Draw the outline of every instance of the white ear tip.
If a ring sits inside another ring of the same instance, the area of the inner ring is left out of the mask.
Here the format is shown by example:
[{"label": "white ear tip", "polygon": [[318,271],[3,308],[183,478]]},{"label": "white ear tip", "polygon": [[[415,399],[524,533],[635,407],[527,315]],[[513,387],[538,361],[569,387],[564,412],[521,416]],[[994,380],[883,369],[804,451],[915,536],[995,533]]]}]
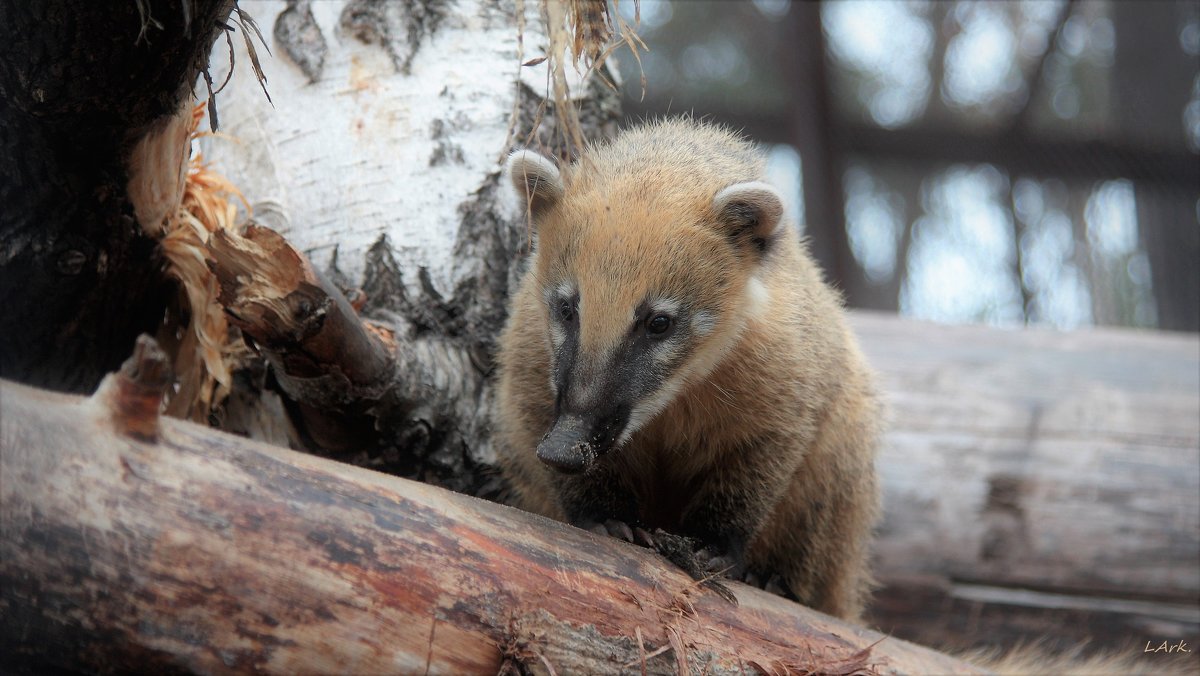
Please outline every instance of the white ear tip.
[{"label": "white ear tip", "polygon": [[557,166],[552,160],[533,151],[519,149],[510,154],[505,167],[509,179],[519,195],[530,200],[531,207],[538,203],[543,206],[560,199],[564,191],[562,176]]},{"label": "white ear tip", "polygon": [[721,190],[714,196],[713,203],[715,209],[719,211],[733,201],[745,201],[758,206],[774,209],[777,204],[781,213],[782,210],[782,196],[776,188],[768,183],[760,181],[753,181],[731,185]]},{"label": "white ear tip", "polygon": [[547,178],[559,175],[559,171],[556,165],[549,159],[538,153],[525,149],[517,149],[510,154],[506,163],[506,170],[510,176],[516,176],[519,171],[527,176],[534,177]]},{"label": "white ear tip", "polygon": [[742,222],[745,208],[749,208],[753,214],[750,224],[757,237],[764,241],[780,228],[784,222],[782,197],[778,190],[771,185],[761,181],[752,181],[731,185],[717,192],[713,199],[712,208],[721,218],[732,218],[734,222]]}]

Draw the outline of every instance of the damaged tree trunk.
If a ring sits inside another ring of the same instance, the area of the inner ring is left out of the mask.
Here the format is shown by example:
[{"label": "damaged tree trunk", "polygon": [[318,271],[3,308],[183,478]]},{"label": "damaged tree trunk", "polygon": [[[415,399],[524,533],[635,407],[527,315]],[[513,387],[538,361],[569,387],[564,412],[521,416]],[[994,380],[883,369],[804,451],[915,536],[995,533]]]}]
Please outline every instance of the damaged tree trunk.
[{"label": "damaged tree trunk", "polygon": [[[492,403],[491,360],[505,318],[509,288],[520,275],[530,243],[525,221],[500,174],[501,161],[514,146],[531,145],[549,153],[571,153],[561,142],[566,124],[547,102],[552,54],[541,3],[422,0],[386,3],[347,0],[343,2],[259,2],[251,9],[274,36],[275,56],[260,62],[275,104],[266,99],[255,79],[235,74],[220,95],[221,135],[201,139],[204,156],[245,195],[258,233],[277,232],[305,274],[303,281],[283,273],[254,288],[237,288],[238,274],[221,276],[222,303],[233,323],[273,367],[267,377],[256,362],[235,366],[235,380],[281,393],[292,438],[260,433],[264,402],[236,396],[212,413],[221,428],[478,496],[499,498],[487,413]],[[572,82],[581,135],[592,140],[616,132],[620,94],[593,77]],[[239,317],[236,304],[297,293],[287,315],[305,314],[288,333],[271,335],[272,318]],[[371,339],[352,339],[356,347],[328,342],[334,330],[316,327],[324,316],[351,316],[342,293],[374,327]],[[250,56],[240,42],[230,51],[219,45],[212,52],[212,73],[217,81]],[[238,238],[213,239],[206,254],[220,277]],[[320,357],[309,353],[312,339],[324,343]],[[267,260],[239,266],[246,273]],[[577,79],[571,65],[559,66]]]},{"label": "damaged tree trunk", "polygon": [[0,487],[0,656],[4,669],[143,670],[400,673],[596,673],[639,669],[647,673],[739,673],[752,670],[810,673],[974,673],[970,666],[929,650],[837,621],[756,589],[734,584],[740,605],[731,605],[652,553],[527,514],[432,487],[231,436],[185,422],[157,418],[157,405],[169,380],[165,358],[147,338],[132,359],[89,400],[4,383],[0,390],[3,483]]},{"label": "damaged tree trunk", "polygon": [[[153,0],[28,2],[9,0],[0,3],[0,328],[0,377],[76,392],[91,392],[104,374],[119,366],[138,334],[157,330],[172,290],[164,276],[154,240],[143,232],[128,193],[131,151],[141,138],[164,127],[185,103],[215,39],[234,7],[234,0]],[[176,174],[186,156],[186,134],[176,140]]]},{"label": "damaged tree trunk", "polygon": [[[368,0],[260,2],[238,9],[232,1],[131,0],[112,7],[59,0],[30,6],[0,3],[0,203],[0,324],[16,329],[0,333],[0,376],[54,389],[88,393],[127,351],[135,334],[154,331],[175,361],[180,384],[169,411],[236,432],[478,495],[498,496],[486,415],[491,399],[491,354],[504,318],[508,292],[529,245],[525,224],[499,178],[500,161],[515,144],[568,153],[556,140],[567,134],[546,100],[553,58],[540,2],[412,0],[383,3]],[[365,360],[350,367],[362,377],[413,385],[383,408],[360,397],[326,406],[338,393],[319,390],[336,382],[311,378],[323,366],[294,353],[269,355],[275,372],[241,348],[242,336],[225,330],[225,309],[203,298],[210,281],[178,265],[203,255],[204,244],[172,248],[164,231],[183,195],[193,85],[208,83],[210,124],[222,133],[201,140],[205,153],[252,207],[253,219],[285,235],[333,286],[356,297],[356,308],[379,322],[407,359]],[[615,131],[619,94],[592,78],[573,90],[582,135],[593,139]],[[274,47],[273,57],[254,45],[261,31],[242,9],[253,12]],[[193,373],[183,369],[189,342],[204,359]],[[215,318],[210,333],[196,337],[185,324]]]}]

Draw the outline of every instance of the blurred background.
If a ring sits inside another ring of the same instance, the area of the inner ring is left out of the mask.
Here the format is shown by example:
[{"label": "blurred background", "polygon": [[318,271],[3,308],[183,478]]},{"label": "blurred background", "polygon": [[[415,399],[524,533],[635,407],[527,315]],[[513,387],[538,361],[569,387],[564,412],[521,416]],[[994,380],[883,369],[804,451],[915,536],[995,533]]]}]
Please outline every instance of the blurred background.
[{"label": "blurred background", "polygon": [[[936,321],[1073,328],[1107,324],[1197,332],[1200,323],[1200,3],[1189,1],[1077,0],[939,1],[640,0],[640,34],[649,46],[639,65],[624,51],[618,53],[629,119],[690,112],[738,128],[768,148],[774,183],[787,191],[793,215],[828,275],[853,307],[884,310]],[[632,21],[636,3],[622,0],[619,10]]]}]

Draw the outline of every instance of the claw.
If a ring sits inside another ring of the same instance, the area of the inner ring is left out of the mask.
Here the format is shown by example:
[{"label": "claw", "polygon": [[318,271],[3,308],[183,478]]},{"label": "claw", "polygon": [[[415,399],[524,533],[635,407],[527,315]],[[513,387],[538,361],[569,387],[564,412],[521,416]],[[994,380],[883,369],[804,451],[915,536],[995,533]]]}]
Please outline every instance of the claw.
[{"label": "claw", "polygon": [[604,527],[611,536],[631,543],[635,541],[632,529],[624,522],[613,519],[609,519],[604,522]]},{"label": "claw", "polygon": [[653,549],[657,548],[656,542],[653,536],[647,531],[639,527],[634,529],[634,541],[638,544]]},{"label": "claw", "polygon": [[766,591],[780,596],[787,597],[788,593],[787,588],[780,576],[776,574],[771,576],[762,587]]},{"label": "claw", "polygon": [[702,582],[703,586],[707,587],[735,606],[739,605],[737,597],[727,586],[716,580],[709,578]]}]

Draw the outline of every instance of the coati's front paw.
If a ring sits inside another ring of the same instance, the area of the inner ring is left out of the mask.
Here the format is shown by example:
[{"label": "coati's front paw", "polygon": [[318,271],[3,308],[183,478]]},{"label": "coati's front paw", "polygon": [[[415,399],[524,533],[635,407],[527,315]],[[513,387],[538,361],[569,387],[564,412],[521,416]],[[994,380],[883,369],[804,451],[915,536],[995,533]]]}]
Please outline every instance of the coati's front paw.
[{"label": "coati's front paw", "polygon": [[635,529],[635,535],[647,541],[646,545],[680,568],[690,576],[731,603],[737,605],[737,598],[728,587],[717,580],[715,575],[706,569],[704,563],[699,557],[700,549],[697,549],[697,541],[690,537],[673,534],[656,528],[652,534],[640,529]]}]

